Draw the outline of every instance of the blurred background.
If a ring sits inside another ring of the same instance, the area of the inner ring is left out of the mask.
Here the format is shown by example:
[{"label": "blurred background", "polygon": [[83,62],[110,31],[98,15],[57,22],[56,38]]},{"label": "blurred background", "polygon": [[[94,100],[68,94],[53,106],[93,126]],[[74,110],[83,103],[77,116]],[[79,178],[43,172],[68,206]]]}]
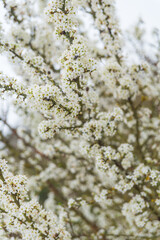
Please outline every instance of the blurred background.
[{"label": "blurred background", "polygon": [[136,23],[140,17],[144,22],[145,22],[148,33],[154,28],[160,28],[160,0],[117,0],[116,3],[117,7],[118,15],[120,19],[120,22],[122,29],[126,30],[127,29]]}]

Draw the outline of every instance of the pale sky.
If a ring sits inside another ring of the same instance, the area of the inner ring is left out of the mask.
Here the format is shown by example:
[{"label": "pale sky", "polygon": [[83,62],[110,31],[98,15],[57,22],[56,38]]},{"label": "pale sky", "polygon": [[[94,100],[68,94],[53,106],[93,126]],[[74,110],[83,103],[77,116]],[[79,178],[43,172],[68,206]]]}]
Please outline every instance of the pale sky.
[{"label": "pale sky", "polygon": [[143,19],[146,24],[147,29],[150,30],[155,27],[160,29],[160,0],[116,0],[117,9],[121,24],[122,29],[126,29],[133,25],[140,17]]}]

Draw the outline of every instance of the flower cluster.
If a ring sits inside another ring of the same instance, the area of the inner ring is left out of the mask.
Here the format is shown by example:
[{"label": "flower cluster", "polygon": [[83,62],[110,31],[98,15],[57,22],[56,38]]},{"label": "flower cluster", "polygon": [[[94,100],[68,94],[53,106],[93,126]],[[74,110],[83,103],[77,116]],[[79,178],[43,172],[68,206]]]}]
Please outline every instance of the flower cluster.
[{"label": "flower cluster", "polygon": [[[7,58],[15,77],[11,77],[11,73],[0,72],[0,93],[1,97],[0,120],[0,159],[6,159],[8,163],[8,168],[5,160],[0,160],[0,239],[52,240],[65,240],[74,239],[78,240],[101,239],[106,240],[159,239],[160,233],[160,100],[159,42],[154,44],[154,50],[149,46],[153,53],[148,57],[148,47],[142,37],[142,31],[139,26],[131,33],[132,44],[135,43],[134,52],[138,57],[138,64],[124,55],[122,40],[115,9],[115,0],[52,0],[48,1],[36,0],[3,0],[0,6],[3,12],[4,24],[0,25],[0,53]],[[84,23],[89,20],[89,24]]]},{"label": "flower cluster", "polygon": [[47,16],[47,20],[50,22],[54,22],[55,24],[55,34],[59,36],[63,36],[64,40],[65,39],[67,38],[70,43],[73,40],[75,32],[76,32],[76,24],[75,17],[76,13],[75,10],[71,4],[71,1],[69,0],[64,0],[66,1],[60,0],[51,0],[48,5],[45,12]]},{"label": "flower cluster", "polygon": [[9,171],[5,160],[0,160],[0,192],[1,206],[0,210],[1,214],[1,220],[3,224],[4,231],[5,233],[5,229],[11,233],[15,233],[15,235],[21,235],[23,239],[55,239],[55,238],[60,239],[71,239],[69,233],[65,229],[62,222],[58,222],[58,218],[50,212],[45,211],[39,204],[38,202],[34,200],[26,201],[27,195],[26,181],[26,177],[21,175],[13,176]]}]

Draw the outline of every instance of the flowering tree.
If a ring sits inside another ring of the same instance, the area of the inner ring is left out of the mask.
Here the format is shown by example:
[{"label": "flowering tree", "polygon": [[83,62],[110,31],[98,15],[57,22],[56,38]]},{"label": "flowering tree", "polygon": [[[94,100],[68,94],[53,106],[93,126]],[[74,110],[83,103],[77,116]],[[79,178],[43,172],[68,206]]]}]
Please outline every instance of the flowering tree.
[{"label": "flowering tree", "polygon": [[[67,240],[71,239],[82,240],[101,240],[160,239],[160,117],[159,50],[160,42],[158,37],[152,60],[145,52],[143,33],[139,25],[135,29],[132,40],[136,44],[135,48],[140,60],[140,64],[130,64],[128,59],[123,55],[123,43],[115,12],[115,0],[52,0],[48,2],[44,0],[1,0],[0,9],[4,14],[4,21],[0,29],[0,53],[7,56],[15,71],[17,78],[0,73],[0,91],[2,99],[11,99],[14,110],[19,117],[18,124],[11,120],[7,114],[2,114],[0,118],[1,125],[0,136],[0,239],[14,239],[39,240],[44,239]],[[87,28],[83,21],[82,16],[92,21],[92,25]],[[93,39],[93,32],[96,32],[96,40]]]}]

